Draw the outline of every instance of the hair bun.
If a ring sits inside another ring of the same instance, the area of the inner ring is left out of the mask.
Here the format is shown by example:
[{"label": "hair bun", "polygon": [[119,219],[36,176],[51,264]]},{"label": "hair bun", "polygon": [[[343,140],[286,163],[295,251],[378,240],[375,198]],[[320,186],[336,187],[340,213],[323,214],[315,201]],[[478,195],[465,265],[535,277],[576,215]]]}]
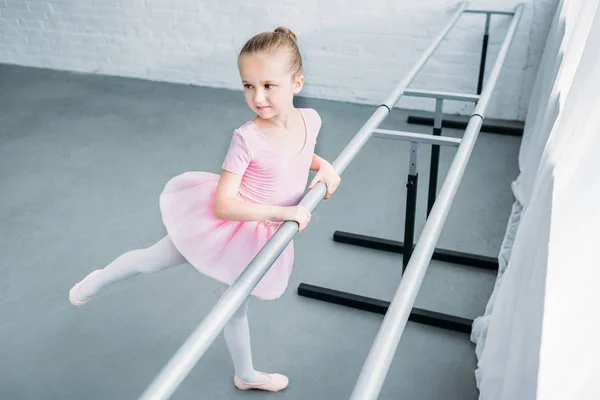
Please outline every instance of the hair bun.
[{"label": "hair bun", "polygon": [[297,39],[295,34],[288,28],[286,27],[280,26],[274,30],[274,32],[283,34],[290,38],[295,44],[297,40]]}]

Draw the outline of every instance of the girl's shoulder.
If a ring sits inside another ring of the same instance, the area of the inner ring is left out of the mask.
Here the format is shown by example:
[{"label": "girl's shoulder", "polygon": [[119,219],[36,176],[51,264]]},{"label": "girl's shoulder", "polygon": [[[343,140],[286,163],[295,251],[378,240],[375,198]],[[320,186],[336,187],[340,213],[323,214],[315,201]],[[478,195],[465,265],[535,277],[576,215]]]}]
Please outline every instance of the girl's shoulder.
[{"label": "girl's shoulder", "polygon": [[299,109],[311,125],[318,130],[320,129],[322,123],[321,118],[319,114],[315,109],[311,108],[299,108]]},{"label": "girl's shoulder", "polygon": [[252,121],[250,121],[237,128],[233,131],[226,155],[222,165],[222,169],[241,175],[243,174],[250,163],[257,153],[256,142],[256,136],[253,131]]},{"label": "girl's shoulder", "polygon": [[233,140],[237,143],[249,149],[257,146],[260,142],[257,132],[258,128],[252,120],[249,120],[242,125],[237,128],[233,130]]}]

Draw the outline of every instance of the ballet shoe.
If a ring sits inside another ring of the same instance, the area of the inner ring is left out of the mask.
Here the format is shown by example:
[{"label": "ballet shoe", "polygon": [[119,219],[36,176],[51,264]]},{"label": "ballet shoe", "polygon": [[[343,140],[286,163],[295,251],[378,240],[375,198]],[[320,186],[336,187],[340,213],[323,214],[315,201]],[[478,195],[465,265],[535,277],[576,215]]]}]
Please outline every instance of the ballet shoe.
[{"label": "ballet shoe", "polygon": [[279,374],[268,374],[260,372],[256,373],[269,376],[270,380],[264,383],[260,383],[254,384],[245,382],[234,376],[234,384],[238,389],[243,390],[250,390],[252,389],[269,391],[273,392],[277,392],[284,389],[288,386],[289,382],[288,378],[286,376]]},{"label": "ballet shoe", "polygon": [[83,301],[77,300],[77,293],[85,281],[85,280],[94,275],[102,271],[100,269],[94,271],[89,274],[81,281],[76,284],[70,289],[69,294],[69,299],[71,303],[72,304],[76,306],[81,306],[87,303],[92,297],[93,296],[86,296],[87,298]]}]

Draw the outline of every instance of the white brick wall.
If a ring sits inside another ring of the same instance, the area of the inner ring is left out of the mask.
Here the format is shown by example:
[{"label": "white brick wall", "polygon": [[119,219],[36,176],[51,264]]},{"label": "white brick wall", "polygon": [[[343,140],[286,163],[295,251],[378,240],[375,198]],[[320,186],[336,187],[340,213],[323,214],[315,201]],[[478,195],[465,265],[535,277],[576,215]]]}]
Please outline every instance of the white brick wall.
[{"label": "white brick wall", "polygon": [[[255,33],[282,25],[288,26],[297,34],[304,59],[307,82],[303,96],[379,105],[409,70],[449,18],[460,1],[454,0],[266,0],[259,2],[228,0],[0,0],[0,62],[65,70],[134,77],[241,90],[236,63],[237,53],[245,41]],[[550,22],[557,0],[524,0],[527,6],[493,101],[488,110],[488,118],[524,119],[530,91]],[[474,93],[476,89],[480,50],[485,16],[468,14],[463,16],[410,87]],[[492,65],[508,25],[509,18],[498,16],[492,19],[488,67]],[[470,8],[512,9],[519,0],[491,1],[471,1]],[[398,107],[432,110],[433,101],[402,97]],[[445,111],[467,113],[473,106],[447,101]]]}]

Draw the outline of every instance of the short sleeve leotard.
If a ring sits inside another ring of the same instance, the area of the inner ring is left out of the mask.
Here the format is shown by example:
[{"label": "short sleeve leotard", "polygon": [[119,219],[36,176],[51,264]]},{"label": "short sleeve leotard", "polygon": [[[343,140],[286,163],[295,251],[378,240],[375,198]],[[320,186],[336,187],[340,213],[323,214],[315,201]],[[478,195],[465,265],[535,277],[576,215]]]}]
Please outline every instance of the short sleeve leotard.
[{"label": "short sleeve leotard", "polygon": [[[159,199],[162,220],[173,243],[190,264],[204,274],[226,284],[232,284],[276,231],[282,221],[227,221],[216,218],[213,211],[214,196],[220,175],[199,171],[190,171],[177,176],[168,181]],[[229,147],[222,165],[223,169],[242,176],[238,196],[238,200],[251,203],[290,206],[298,204],[306,190],[310,166],[322,121],[314,109],[300,109],[305,129],[305,143],[297,155],[285,155],[272,145],[254,122],[248,121],[233,132]],[[287,287],[294,261],[294,249],[292,241],[278,258],[253,291],[251,295],[268,300],[280,297]]]}]

